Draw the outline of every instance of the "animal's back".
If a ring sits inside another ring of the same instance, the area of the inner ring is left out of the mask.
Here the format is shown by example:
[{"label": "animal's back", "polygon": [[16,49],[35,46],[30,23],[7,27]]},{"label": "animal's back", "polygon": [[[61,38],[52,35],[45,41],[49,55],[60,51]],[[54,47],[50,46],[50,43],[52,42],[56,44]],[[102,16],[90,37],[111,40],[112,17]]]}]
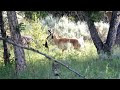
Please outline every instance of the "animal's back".
[{"label": "animal's back", "polygon": [[69,47],[69,50],[71,46],[72,46],[69,39],[65,38],[60,38],[59,40],[58,38],[58,43],[57,44],[60,49],[67,50]]}]

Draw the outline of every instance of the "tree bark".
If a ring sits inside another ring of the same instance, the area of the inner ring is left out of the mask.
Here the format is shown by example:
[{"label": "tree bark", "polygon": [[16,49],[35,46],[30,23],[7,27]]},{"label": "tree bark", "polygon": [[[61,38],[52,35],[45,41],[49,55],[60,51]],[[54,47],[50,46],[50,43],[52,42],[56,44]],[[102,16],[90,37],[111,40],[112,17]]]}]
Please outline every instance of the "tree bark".
[{"label": "tree bark", "polygon": [[87,22],[88,26],[91,36],[92,39],[95,46],[97,50],[98,55],[99,54],[107,51],[107,49],[105,45],[103,43],[99,36],[96,28],[94,24],[94,20],[93,22],[87,15],[86,13],[85,15],[86,17],[85,18]]},{"label": "tree bark", "polygon": [[112,48],[115,43],[117,32],[118,27],[119,23],[119,19],[120,13],[119,11],[114,11],[113,10],[111,19],[110,24],[109,31],[107,37],[106,44],[108,47],[110,53],[112,49]]},{"label": "tree bark", "polygon": [[[115,43],[116,45],[120,45],[120,22],[117,29],[117,33]],[[109,11],[105,12],[105,13],[108,19],[109,23],[110,23],[111,18],[112,14],[112,12]]]},{"label": "tree bark", "polygon": [[[7,41],[3,40],[3,45],[4,51],[3,55],[4,59],[4,64],[6,65],[10,63],[9,57],[10,55],[8,51],[8,47],[6,42]],[[6,31],[4,29],[4,25],[3,18],[2,11],[0,11],[0,22],[1,34],[3,38],[6,38]]]},{"label": "tree bark", "polygon": [[118,26],[116,38],[115,44],[120,46],[120,23]]},{"label": "tree bark", "polygon": [[88,26],[91,36],[92,39],[95,46],[97,50],[97,52],[98,54],[103,53],[108,53],[106,54],[111,55],[111,51],[116,39],[117,30],[119,23],[119,12],[117,11],[113,11],[112,14],[110,25],[109,31],[108,34],[107,39],[105,44],[103,43],[99,36],[96,27],[95,29],[94,21],[91,20],[87,15],[88,14],[85,15],[86,17],[85,16]]},{"label": "tree bark", "polygon": [[[7,11],[8,20],[11,34],[11,37],[14,42],[21,45],[21,36],[18,26],[18,22],[17,18],[16,13],[15,11]],[[19,72],[24,70],[26,68],[26,64],[25,57],[24,49],[16,46],[13,46],[14,48],[15,59],[16,65],[16,70],[19,74]]]}]

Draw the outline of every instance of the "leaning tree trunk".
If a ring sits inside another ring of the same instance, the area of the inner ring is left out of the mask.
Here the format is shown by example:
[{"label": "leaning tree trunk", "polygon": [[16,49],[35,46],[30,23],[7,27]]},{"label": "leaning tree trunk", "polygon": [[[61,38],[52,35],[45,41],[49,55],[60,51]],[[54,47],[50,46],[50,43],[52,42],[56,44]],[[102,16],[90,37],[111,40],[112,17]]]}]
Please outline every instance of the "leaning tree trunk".
[{"label": "leaning tree trunk", "polygon": [[115,44],[120,46],[120,23],[119,23],[117,31],[116,39]]},{"label": "leaning tree trunk", "polygon": [[86,15],[86,20],[88,25],[91,36],[92,39],[95,46],[97,50],[97,52],[98,54],[103,53],[108,53],[106,54],[111,55],[111,51],[116,39],[117,30],[119,23],[119,12],[117,11],[113,11],[112,14],[110,25],[110,26],[107,38],[105,45],[100,38],[95,27],[94,23],[95,22],[91,20],[87,15],[86,13],[85,17]]},{"label": "leaning tree trunk", "polygon": [[[15,43],[20,44],[21,44],[21,36],[18,26],[18,22],[17,18],[16,13],[15,11],[7,11],[8,20],[10,28],[11,36],[11,37]],[[15,61],[16,63],[16,70],[19,74],[19,72],[24,70],[26,66],[25,56],[24,49],[16,46],[14,46]]]},{"label": "leaning tree trunk", "polygon": [[120,12],[118,11],[113,11],[112,14],[110,24],[109,31],[107,37],[106,44],[109,50],[110,53],[112,49],[112,48],[115,43],[117,32],[118,27],[119,23],[120,19],[119,21],[120,16]]},{"label": "leaning tree trunk", "polygon": [[[117,29],[117,33],[115,43],[116,45],[120,45],[120,22]],[[108,20],[110,24],[112,13],[111,11],[109,11],[105,12],[105,13],[108,19]]]},{"label": "leaning tree trunk", "polygon": [[[3,57],[4,55],[4,64],[6,65],[10,63],[9,57],[10,53],[9,55],[7,44],[5,40],[3,40],[3,44],[4,52]],[[4,24],[3,20],[2,11],[0,11],[0,22],[1,34],[3,38],[6,38],[6,31],[4,29]]]},{"label": "leaning tree trunk", "polygon": [[85,18],[87,22],[88,26],[91,36],[92,39],[95,46],[97,50],[97,53],[100,54],[107,51],[108,50],[103,43],[99,36],[96,28],[94,24],[94,21],[90,19],[87,15],[87,13],[85,13]]}]

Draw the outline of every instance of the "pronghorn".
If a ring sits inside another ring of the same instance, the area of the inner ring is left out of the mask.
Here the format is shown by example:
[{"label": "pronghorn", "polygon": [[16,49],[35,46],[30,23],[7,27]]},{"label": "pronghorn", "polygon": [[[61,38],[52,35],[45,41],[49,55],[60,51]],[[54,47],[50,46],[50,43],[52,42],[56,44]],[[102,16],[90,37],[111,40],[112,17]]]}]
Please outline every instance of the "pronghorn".
[{"label": "pronghorn", "polygon": [[80,47],[84,47],[84,42],[83,37],[79,38],[80,39],[66,38],[61,38],[63,37],[60,38],[57,34],[53,33],[52,34],[50,30],[48,30],[50,34],[49,35],[47,38],[46,44],[47,42],[48,41],[53,44],[56,45],[57,45],[57,46],[60,50],[61,48],[63,53],[64,50],[67,50],[70,44],[70,49],[72,47],[77,50],[80,50]]},{"label": "pronghorn", "polygon": [[30,36],[21,36],[21,42],[23,46],[29,46],[30,44],[33,40],[34,39]]},{"label": "pronghorn", "polygon": [[[33,41],[33,38],[30,36],[21,36],[20,40],[19,40],[21,45],[26,46],[28,47],[31,41]],[[7,36],[8,39],[13,41],[11,37],[12,36]]]}]

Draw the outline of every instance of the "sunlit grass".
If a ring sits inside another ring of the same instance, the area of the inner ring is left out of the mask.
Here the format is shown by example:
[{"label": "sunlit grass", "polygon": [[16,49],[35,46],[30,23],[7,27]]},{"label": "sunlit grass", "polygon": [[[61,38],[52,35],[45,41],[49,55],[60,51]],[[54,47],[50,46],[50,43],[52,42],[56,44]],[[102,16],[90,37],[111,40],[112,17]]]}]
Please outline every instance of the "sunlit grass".
[{"label": "sunlit grass", "polygon": [[[93,44],[94,43],[86,42],[85,48],[81,49],[80,53],[79,51],[71,50],[70,52],[66,51],[63,53],[61,53],[61,50],[56,48],[57,49],[50,50],[53,48],[55,48],[55,46],[51,46],[49,53],[48,50],[43,48],[44,49],[39,48],[38,50],[45,53],[50,56],[58,60],[59,60],[72,68],[78,72],[82,75],[89,79],[119,79],[120,77],[120,69],[119,71],[120,65],[120,61],[119,54],[120,52],[118,47],[115,47],[114,50],[113,56],[112,60],[101,60],[99,59],[97,54],[96,49]],[[17,77],[15,75],[15,66],[14,62],[9,65],[10,66],[5,67],[3,61],[3,60],[1,57],[0,68],[0,78],[3,79],[40,79],[54,79],[54,77],[52,71],[52,61],[49,61],[48,59],[41,55],[33,52],[31,51],[25,50],[25,54],[26,58],[27,66],[26,70],[23,72]],[[82,79],[76,75],[72,72],[70,71],[66,68],[62,66],[60,68],[60,75],[61,79]],[[1,54],[2,56],[2,53]]]},{"label": "sunlit grass", "polygon": [[[55,46],[49,45],[50,50],[46,49],[43,45],[47,36],[44,29],[41,25],[40,23],[32,23],[26,22],[27,27],[26,30],[22,31],[21,34],[24,35],[28,35],[32,36],[35,41],[37,41],[37,43],[33,42],[31,46],[32,47],[52,57],[57,60],[59,60],[78,72],[82,75],[89,79],[111,79],[115,78],[116,79],[120,79],[120,69],[119,71],[120,65],[120,49],[119,47],[115,47],[113,51],[112,59],[111,60],[107,59],[104,59],[100,60],[97,54],[97,52],[93,42],[89,42],[85,41],[85,47],[79,51],[74,50],[68,51],[66,51],[62,53],[60,49],[56,48]],[[0,42],[0,66],[0,79],[54,79],[53,73],[52,70],[52,61],[49,61],[48,59],[41,55],[31,51],[25,50],[25,55],[27,66],[26,70],[22,72],[16,78],[15,71],[15,66],[13,50],[10,50],[11,55],[10,60],[11,58],[11,64],[7,66],[5,66],[4,67],[2,42]],[[69,32],[68,25],[70,29],[71,30],[68,37],[70,37],[75,36],[74,31],[79,32],[80,29],[84,36],[85,33],[88,30],[86,25],[87,24],[78,22],[77,25],[74,23],[70,21],[69,22],[67,21],[68,19],[63,18],[64,24],[62,21],[57,24],[56,29],[57,32],[60,32],[61,36],[64,35],[62,36],[66,35],[66,31],[67,33]],[[62,66],[60,68],[60,75],[61,79],[81,79],[81,77],[79,77],[72,72],[70,71],[66,68]],[[49,24],[54,23],[51,21],[49,21],[48,25]],[[60,27],[62,24],[63,29],[59,29],[62,27]],[[78,38],[80,34],[78,32]],[[104,25],[102,28],[105,27]],[[105,30],[107,28],[103,29]]]}]

